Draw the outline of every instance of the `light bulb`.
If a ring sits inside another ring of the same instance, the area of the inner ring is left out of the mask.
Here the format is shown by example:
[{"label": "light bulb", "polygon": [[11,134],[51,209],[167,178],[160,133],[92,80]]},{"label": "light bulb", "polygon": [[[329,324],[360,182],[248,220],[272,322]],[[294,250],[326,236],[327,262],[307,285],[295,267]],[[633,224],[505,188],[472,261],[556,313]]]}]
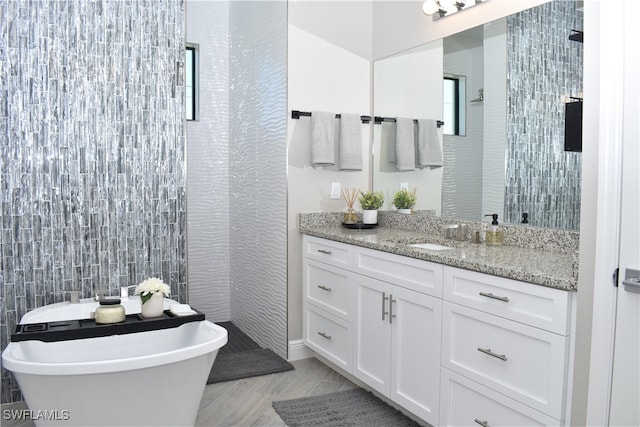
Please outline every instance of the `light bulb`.
[{"label": "light bulb", "polygon": [[435,0],[426,0],[423,4],[423,12],[427,15],[432,15],[436,13],[439,9],[439,8]]},{"label": "light bulb", "polygon": [[454,13],[458,11],[458,10],[455,4],[455,0],[439,0],[438,2],[440,5],[441,10],[445,10],[447,14]]}]

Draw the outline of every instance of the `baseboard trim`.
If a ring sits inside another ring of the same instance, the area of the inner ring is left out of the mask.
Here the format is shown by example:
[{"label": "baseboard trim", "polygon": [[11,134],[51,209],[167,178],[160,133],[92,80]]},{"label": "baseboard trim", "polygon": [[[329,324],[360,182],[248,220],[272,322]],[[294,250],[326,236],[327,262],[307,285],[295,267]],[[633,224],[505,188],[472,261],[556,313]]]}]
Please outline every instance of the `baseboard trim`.
[{"label": "baseboard trim", "polygon": [[294,341],[289,341],[288,346],[288,361],[292,361],[306,359],[314,356],[313,351],[307,348],[304,344],[303,340],[292,340]]}]

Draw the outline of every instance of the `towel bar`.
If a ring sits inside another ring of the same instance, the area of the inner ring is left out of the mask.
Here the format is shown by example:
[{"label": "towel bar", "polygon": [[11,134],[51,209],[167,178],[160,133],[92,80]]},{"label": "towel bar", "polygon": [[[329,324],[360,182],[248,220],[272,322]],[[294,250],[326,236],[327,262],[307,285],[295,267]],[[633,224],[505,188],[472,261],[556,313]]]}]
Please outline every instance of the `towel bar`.
[{"label": "towel bar", "polygon": [[[296,110],[292,110],[291,113],[291,118],[294,119],[300,119],[301,116],[307,117],[311,117],[313,113],[309,112],[302,111]],[[363,115],[359,117],[361,118],[362,123],[369,123],[371,120],[371,116],[367,116]],[[334,116],[338,119],[342,118],[341,117],[339,113]]]},{"label": "towel bar", "polygon": [[[375,116],[374,119],[374,123],[376,124],[380,124],[383,122],[394,122],[397,120],[393,117],[387,117]],[[444,125],[444,121],[438,120],[436,122],[438,128],[442,127]],[[416,119],[414,119],[414,123],[418,123]]]}]

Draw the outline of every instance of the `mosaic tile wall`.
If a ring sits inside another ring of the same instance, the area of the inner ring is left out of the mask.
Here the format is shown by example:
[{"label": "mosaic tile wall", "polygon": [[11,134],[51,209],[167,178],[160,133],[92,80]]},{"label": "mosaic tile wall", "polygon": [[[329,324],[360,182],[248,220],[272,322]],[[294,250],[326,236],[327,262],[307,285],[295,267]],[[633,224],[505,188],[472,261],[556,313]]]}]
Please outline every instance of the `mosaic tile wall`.
[{"label": "mosaic tile wall", "polygon": [[[80,290],[82,297],[90,297],[100,288],[117,296],[120,286],[136,284],[152,275],[170,282],[174,298],[186,301],[186,271],[184,161],[184,90],[183,86],[184,0],[14,0],[0,2],[0,157],[1,225],[0,318],[1,346],[3,350],[18,319],[30,309],[65,299],[64,290]],[[2,403],[22,399],[10,373],[2,369]]]},{"label": "mosaic tile wall", "polygon": [[564,151],[564,96],[582,96],[583,44],[568,39],[572,29],[582,30],[583,26],[582,13],[575,10],[577,2],[557,0],[508,17],[508,88],[507,125],[508,140],[505,206],[505,221],[519,224],[522,212],[528,212],[531,225],[575,230],[579,228],[580,210],[581,153]]},{"label": "mosaic tile wall", "polygon": [[230,75],[229,158],[231,253],[231,320],[261,345],[271,349],[283,357],[287,354],[287,144],[287,1],[235,1],[230,3]]}]

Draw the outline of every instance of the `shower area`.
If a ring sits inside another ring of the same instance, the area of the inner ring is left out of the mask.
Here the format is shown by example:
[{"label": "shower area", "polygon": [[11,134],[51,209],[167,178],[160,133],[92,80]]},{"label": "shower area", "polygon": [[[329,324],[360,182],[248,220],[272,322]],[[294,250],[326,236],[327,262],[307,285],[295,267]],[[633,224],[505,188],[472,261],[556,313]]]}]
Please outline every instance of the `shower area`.
[{"label": "shower area", "polygon": [[[212,321],[232,320],[261,345],[287,357],[286,298],[286,2],[219,2],[172,0],[16,0],[0,4],[0,92],[0,186],[1,190],[0,341],[3,350],[22,315],[33,308],[68,299],[67,291],[78,290],[84,299],[101,290],[116,296],[120,288],[156,275],[171,285],[172,297],[200,309]],[[184,42],[200,43],[201,66],[200,121],[185,122]],[[20,392],[10,373],[2,368],[2,403],[21,400]],[[190,40],[189,12],[211,6],[200,29],[203,40]]]}]

